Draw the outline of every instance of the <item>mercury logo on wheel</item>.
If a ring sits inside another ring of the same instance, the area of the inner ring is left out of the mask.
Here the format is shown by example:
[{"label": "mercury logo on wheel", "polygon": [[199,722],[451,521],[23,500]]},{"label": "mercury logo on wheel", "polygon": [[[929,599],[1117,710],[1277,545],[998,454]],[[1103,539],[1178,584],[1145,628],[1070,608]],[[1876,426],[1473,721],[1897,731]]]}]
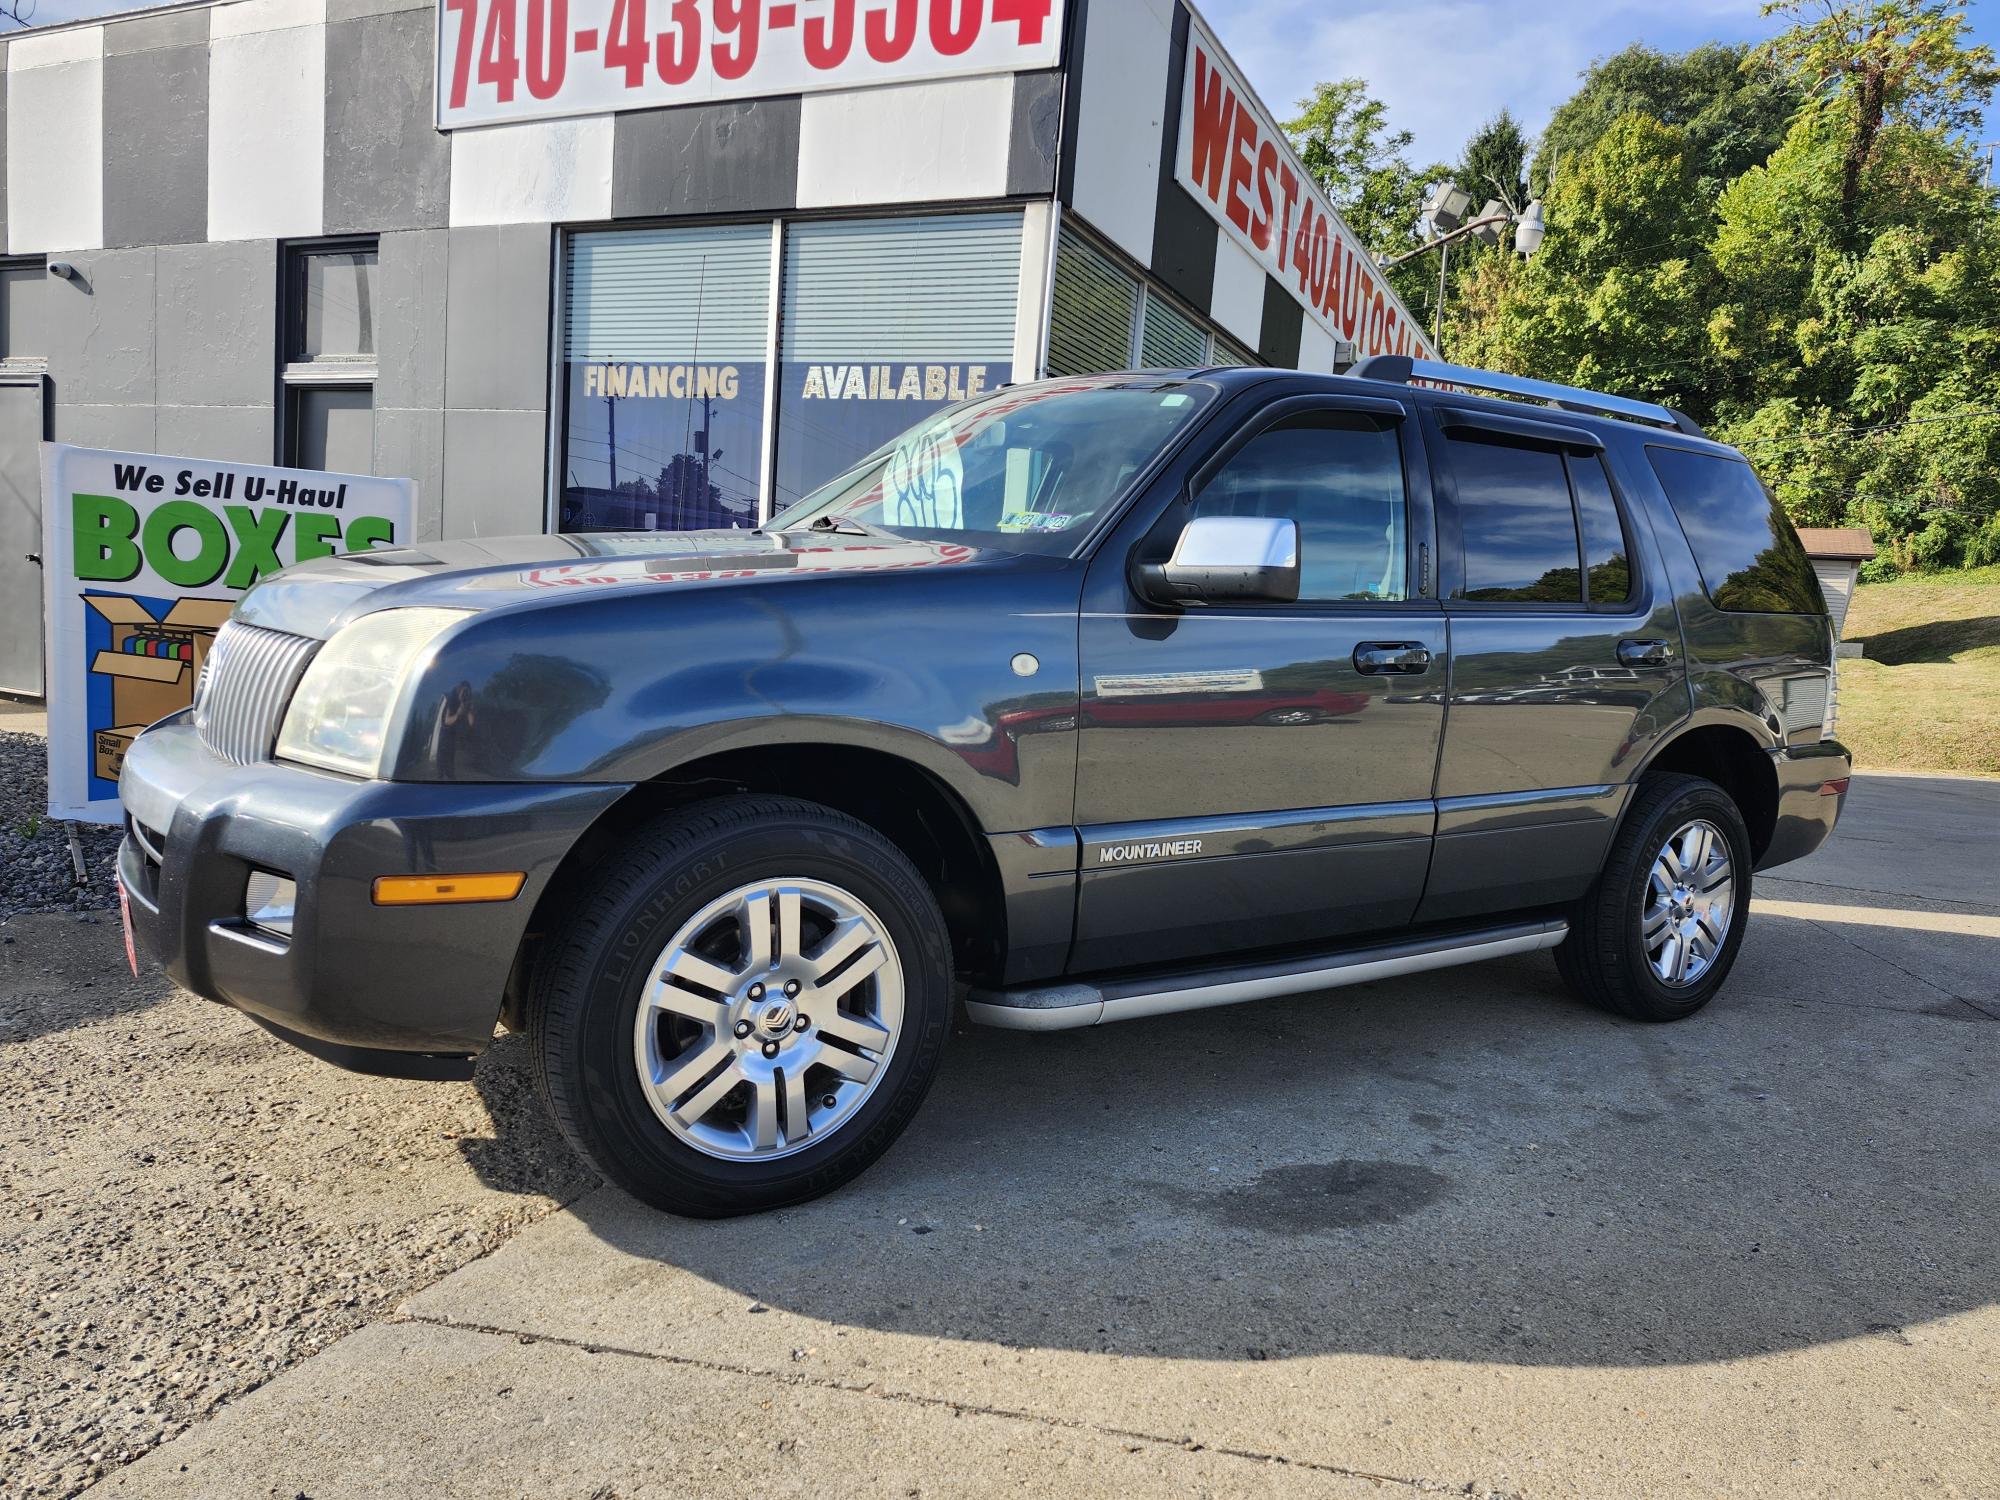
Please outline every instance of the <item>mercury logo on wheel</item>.
[{"label": "mercury logo on wheel", "polygon": [[1098,851],[1098,864],[1110,864],[1200,855],[1203,841],[1197,838],[1185,838],[1176,840],[1140,842],[1106,846]]}]

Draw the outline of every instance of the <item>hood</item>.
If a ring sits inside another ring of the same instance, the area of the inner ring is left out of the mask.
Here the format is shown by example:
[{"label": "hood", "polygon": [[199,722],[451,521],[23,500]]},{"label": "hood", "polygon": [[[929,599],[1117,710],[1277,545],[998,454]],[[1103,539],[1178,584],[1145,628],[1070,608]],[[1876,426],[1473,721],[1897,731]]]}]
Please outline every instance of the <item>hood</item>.
[{"label": "hood", "polygon": [[268,628],[322,639],[361,614],[392,607],[423,606],[476,610],[611,590],[761,585],[858,572],[908,572],[974,566],[1011,557],[958,542],[815,531],[765,532],[720,530],[688,533],[624,532],[542,535],[429,543],[348,554],[301,563],[261,581],[242,598],[235,617]]}]

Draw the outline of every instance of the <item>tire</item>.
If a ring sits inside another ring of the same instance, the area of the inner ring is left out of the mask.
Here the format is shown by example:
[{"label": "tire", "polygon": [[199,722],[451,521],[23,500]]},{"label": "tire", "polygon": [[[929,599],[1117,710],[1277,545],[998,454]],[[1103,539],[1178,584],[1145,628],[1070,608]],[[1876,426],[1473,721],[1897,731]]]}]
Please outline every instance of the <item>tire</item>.
[{"label": "tire", "polygon": [[733,796],[688,807],[644,826],[579,889],[537,954],[529,992],[529,1023],[541,1094],[563,1135],[603,1176],[654,1207],[690,1217],[724,1217],[802,1202],[845,1184],[885,1151],[912,1119],[937,1073],[951,1016],[952,970],[947,928],[932,892],[902,852],[873,829],[829,808],[783,797]]},{"label": "tire", "polygon": [[[1672,774],[1643,781],[1617,833],[1599,877],[1571,914],[1569,934],[1554,952],[1559,971],[1571,992],[1595,1006],[1634,1019],[1658,1023],[1682,1019],[1704,1007],[1725,982],[1744,938],[1751,895],[1752,855],[1747,827],[1734,801],[1718,785],[1694,775]],[[1726,850],[1727,909],[1719,942],[1715,942],[1718,886],[1700,888],[1718,869],[1712,855],[1689,861],[1701,865],[1701,875],[1662,891],[1654,883],[1655,868],[1673,839],[1675,859],[1692,848],[1683,835],[1689,829],[1707,829]],[[1676,983],[1672,976],[1677,967],[1686,971]]]}]

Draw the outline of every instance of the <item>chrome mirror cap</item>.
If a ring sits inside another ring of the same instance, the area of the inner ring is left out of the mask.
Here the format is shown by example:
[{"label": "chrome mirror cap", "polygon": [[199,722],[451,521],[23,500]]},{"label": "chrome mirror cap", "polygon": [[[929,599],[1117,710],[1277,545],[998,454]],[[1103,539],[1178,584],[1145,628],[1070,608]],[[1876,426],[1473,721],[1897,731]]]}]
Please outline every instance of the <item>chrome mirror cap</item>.
[{"label": "chrome mirror cap", "polygon": [[1290,518],[1211,516],[1193,518],[1185,525],[1167,562],[1140,569],[1147,592],[1162,603],[1295,602],[1300,584],[1298,527]]}]

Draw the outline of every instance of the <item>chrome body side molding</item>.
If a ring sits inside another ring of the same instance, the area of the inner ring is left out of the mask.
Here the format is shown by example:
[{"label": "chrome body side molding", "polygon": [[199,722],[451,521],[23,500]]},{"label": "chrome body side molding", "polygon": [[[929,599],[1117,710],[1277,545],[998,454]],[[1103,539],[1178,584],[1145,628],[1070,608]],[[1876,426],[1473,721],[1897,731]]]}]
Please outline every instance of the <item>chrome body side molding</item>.
[{"label": "chrome body side molding", "polygon": [[1008,1029],[1043,1031],[1063,1030],[1345,986],[1549,948],[1567,936],[1567,923],[1551,918],[1424,941],[1387,944],[1285,961],[1120,980],[1078,981],[967,993],[967,1015],[976,1022]]}]

